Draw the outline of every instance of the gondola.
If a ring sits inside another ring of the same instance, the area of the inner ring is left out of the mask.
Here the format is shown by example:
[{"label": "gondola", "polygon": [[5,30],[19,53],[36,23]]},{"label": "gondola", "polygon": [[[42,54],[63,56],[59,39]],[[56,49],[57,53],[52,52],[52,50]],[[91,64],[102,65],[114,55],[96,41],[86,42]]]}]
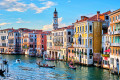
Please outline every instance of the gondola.
[{"label": "gondola", "polygon": [[72,69],[76,69],[76,67],[72,66],[69,65],[70,68]]},{"label": "gondola", "polygon": [[73,69],[77,69],[76,68],[71,61],[69,64],[69,68]]},{"label": "gondola", "polygon": [[40,67],[49,68],[54,68],[56,66],[45,66],[41,65],[38,63],[36,64]]},{"label": "gondola", "polygon": [[54,68],[56,66],[45,66],[39,65],[39,67],[51,68]]}]

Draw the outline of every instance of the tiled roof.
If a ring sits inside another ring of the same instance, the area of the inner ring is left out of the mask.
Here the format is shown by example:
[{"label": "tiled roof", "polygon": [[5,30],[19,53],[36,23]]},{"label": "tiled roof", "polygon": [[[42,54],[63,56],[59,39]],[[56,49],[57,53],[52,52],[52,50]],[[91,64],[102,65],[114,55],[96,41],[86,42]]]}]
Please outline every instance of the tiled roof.
[{"label": "tiled roof", "polygon": [[[78,22],[89,21],[97,21],[97,15],[94,15],[94,16],[87,18],[82,20],[82,19],[78,21]],[[99,15],[99,16],[106,15],[110,14],[112,12],[108,11],[107,12],[100,14]],[[99,18],[100,21],[104,21],[103,20]],[[76,22],[76,23],[77,23],[77,22]]]},{"label": "tiled roof", "polygon": [[69,25],[69,26],[56,29],[57,30],[52,30],[55,31],[67,29],[74,29],[74,25]]},{"label": "tiled roof", "polygon": [[11,30],[15,30],[13,28],[10,28],[6,29],[0,30],[1,31],[7,30],[5,31]]}]

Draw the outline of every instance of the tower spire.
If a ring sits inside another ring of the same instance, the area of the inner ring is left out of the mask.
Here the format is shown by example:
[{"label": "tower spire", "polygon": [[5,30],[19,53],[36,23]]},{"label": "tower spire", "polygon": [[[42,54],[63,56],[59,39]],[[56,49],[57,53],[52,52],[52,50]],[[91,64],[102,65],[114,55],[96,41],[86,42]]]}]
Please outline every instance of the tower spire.
[{"label": "tower spire", "polygon": [[56,10],[56,7],[55,10],[53,14],[54,14],[53,19],[53,28],[55,31],[58,27],[58,14]]},{"label": "tower spire", "polygon": [[55,7],[55,11],[56,13],[56,9]]}]

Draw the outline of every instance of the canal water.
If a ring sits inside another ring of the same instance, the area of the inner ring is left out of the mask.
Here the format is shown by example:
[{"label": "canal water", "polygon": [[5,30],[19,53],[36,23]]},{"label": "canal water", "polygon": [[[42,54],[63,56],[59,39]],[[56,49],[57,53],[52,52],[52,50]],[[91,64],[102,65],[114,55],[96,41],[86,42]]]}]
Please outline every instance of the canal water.
[{"label": "canal water", "polygon": [[[110,74],[108,70],[98,68],[94,67],[77,66],[77,69],[76,70],[70,69],[66,63],[67,62],[57,61],[59,62],[53,61],[45,61],[39,58],[26,56],[24,55],[2,55],[3,58],[6,58],[9,62],[9,74],[5,76],[0,76],[0,80],[120,80],[120,78],[116,75],[114,75]],[[46,64],[50,65],[54,65],[57,67],[53,68],[44,68],[40,67],[40,68],[36,65],[36,61],[42,61],[40,62]],[[21,59],[21,63],[16,63],[16,59]]]}]

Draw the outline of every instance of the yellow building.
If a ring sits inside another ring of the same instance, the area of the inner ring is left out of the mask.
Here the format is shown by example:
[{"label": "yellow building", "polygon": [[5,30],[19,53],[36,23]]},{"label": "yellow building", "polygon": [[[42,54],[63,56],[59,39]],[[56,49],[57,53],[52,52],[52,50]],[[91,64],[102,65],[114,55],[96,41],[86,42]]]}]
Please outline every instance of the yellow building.
[{"label": "yellow building", "polygon": [[110,69],[112,69],[117,72],[118,72],[118,69],[120,73],[120,9],[119,9],[115,11],[113,11],[110,15],[109,13],[110,19],[110,28],[108,34],[109,32],[110,38],[110,45],[111,43],[110,48]]},{"label": "yellow building", "polygon": [[107,13],[100,14],[99,10],[97,13],[98,14],[91,17],[81,16],[81,20],[79,21],[77,20],[74,25],[75,26],[74,29],[74,43],[73,47],[74,47],[76,53],[74,54],[79,54],[75,56],[76,59],[80,59],[77,61],[79,61],[83,64],[85,64],[89,65],[93,64],[93,59],[94,61],[94,62],[98,62],[100,59],[100,54],[102,46],[102,28],[109,25],[107,25],[107,24],[109,20],[109,19],[106,18],[110,12],[111,11],[105,12]]}]

